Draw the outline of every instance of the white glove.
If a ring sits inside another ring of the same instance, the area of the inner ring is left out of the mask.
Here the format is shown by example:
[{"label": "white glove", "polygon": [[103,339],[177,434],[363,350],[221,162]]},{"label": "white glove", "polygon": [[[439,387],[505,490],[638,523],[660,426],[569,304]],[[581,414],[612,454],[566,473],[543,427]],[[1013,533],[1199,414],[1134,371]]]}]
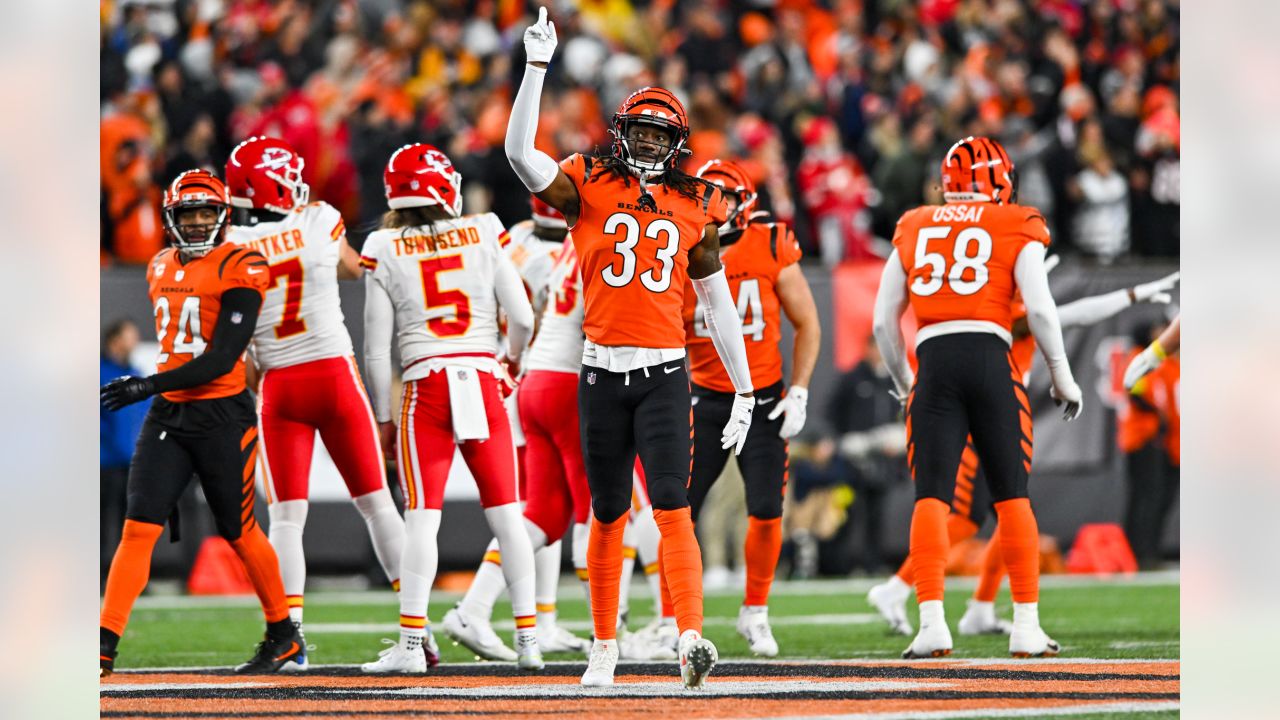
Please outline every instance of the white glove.
[{"label": "white glove", "polygon": [[557,35],[554,24],[547,20],[547,9],[541,6],[537,22],[527,28],[524,34],[524,44],[527,58],[527,62],[541,62],[546,63],[550,61],[558,44]]},{"label": "white glove", "polygon": [[1132,359],[1126,369],[1123,378],[1124,387],[1128,392],[1147,374],[1161,365],[1166,355],[1157,340],[1150,345]]},{"label": "white glove", "polygon": [[1051,387],[1050,394],[1056,405],[1061,406],[1065,403],[1063,410],[1064,421],[1070,422],[1079,416],[1083,408],[1083,396],[1080,388],[1073,377],[1069,366],[1064,358],[1057,364],[1050,363],[1049,367],[1051,379]]},{"label": "white glove", "polygon": [[735,394],[729,420],[722,433],[722,449],[734,448],[734,454],[739,455],[745,442],[756,402],[754,397],[739,394]]},{"label": "white glove", "polygon": [[1172,299],[1169,293],[1178,283],[1180,278],[1180,272],[1175,272],[1156,281],[1137,285],[1132,290],[1134,302],[1150,302],[1164,304],[1170,303]]},{"label": "white glove", "polygon": [[792,386],[774,409],[768,416],[768,420],[773,421],[781,414],[786,413],[778,435],[784,439],[790,439],[799,433],[804,426],[807,415],[807,401],[808,393],[807,388],[800,386]]}]

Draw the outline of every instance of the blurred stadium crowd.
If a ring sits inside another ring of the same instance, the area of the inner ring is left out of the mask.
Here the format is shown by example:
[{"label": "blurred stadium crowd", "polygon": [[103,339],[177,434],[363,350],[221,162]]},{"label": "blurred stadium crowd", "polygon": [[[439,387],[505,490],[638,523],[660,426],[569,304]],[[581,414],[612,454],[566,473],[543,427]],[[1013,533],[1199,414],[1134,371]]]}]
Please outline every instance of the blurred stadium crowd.
[{"label": "blurred stadium crowd", "polygon": [[[935,170],[950,141],[968,134],[1002,139],[1019,169],[1020,201],[1044,211],[1060,252],[1086,254],[1106,263],[1125,256],[1176,257],[1179,252],[1179,1],[1163,0],[546,0],[563,48],[549,74],[537,144],[554,156],[609,146],[607,119],[623,96],[642,85],[662,84],[684,99],[693,126],[687,170],[717,155],[742,157],[761,190],[763,205],[794,224],[809,256],[831,265],[883,255],[898,215],[918,203],[939,201]],[[508,224],[528,216],[527,194],[502,154],[503,133],[524,57],[520,37],[538,4],[518,0],[101,0],[101,154],[102,262],[143,263],[164,243],[159,211],[160,187],[182,169],[199,166],[218,172],[235,142],[258,133],[285,138],[305,156],[312,195],[342,209],[356,245],[384,209],[381,169],[392,150],[409,141],[425,141],[444,148],[464,175],[469,210],[492,209]]]}]

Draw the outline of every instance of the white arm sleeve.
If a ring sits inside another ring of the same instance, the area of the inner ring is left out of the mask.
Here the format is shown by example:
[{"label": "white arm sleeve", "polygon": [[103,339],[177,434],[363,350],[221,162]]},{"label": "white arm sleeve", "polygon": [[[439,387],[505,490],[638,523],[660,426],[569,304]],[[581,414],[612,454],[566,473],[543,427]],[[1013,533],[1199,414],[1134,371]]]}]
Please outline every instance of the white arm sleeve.
[{"label": "white arm sleeve", "polygon": [[1055,387],[1061,387],[1074,382],[1066,356],[1061,326],[1056,307],[1048,285],[1047,274],[1044,267],[1045,246],[1038,242],[1030,242],[1019,252],[1014,269],[1015,280],[1028,311],[1028,324],[1050,371]]},{"label": "white arm sleeve", "polygon": [[1058,307],[1058,315],[1060,323],[1063,328],[1086,326],[1094,324],[1112,316],[1131,305],[1130,290],[1122,289],[1100,295],[1084,298]]},{"label": "white arm sleeve", "polygon": [[376,419],[380,422],[389,422],[392,418],[391,395],[391,346],[394,329],[394,309],[391,298],[379,282],[370,274],[365,275],[366,295],[364,313],[364,349],[366,368],[371,385],[371,397]]},{"label": "white arm sleeve", "polygon": [[753,390],[740,317],[730,292],[723,268],[705,278],[691,279],[696,294],[706,308],[705,321],[714,346],[738,394],[749,393]]},{"label": "white arm sleeve", "polygon": [[908,300],[906,295],[907,277],[896,249],[891,252],[883,271],[875,303],[873,318],[873,332],[882,357],[893,379],[899,395],[904,398],[914,384],[914,377],[908,360],[901,328],[901,318],[907,308]]},{"label": "white arm sleeve", "polygon": [[523,283],[517,270],[504,253],[499,253],[497,262],[495,280],[495,295],[507,318],[507,356],[518,361],[532,337],[534,317]]},{"label": "white arm sleeve", "polygon": [[536,193],[546,189],[557,177],[559,166],[552,158],[535,148],[534,141],[538,123],[539,106],[545,70],[527,64],[524,77],[513,105],[504,145],[505,153],[516,174],[531,192]]}]

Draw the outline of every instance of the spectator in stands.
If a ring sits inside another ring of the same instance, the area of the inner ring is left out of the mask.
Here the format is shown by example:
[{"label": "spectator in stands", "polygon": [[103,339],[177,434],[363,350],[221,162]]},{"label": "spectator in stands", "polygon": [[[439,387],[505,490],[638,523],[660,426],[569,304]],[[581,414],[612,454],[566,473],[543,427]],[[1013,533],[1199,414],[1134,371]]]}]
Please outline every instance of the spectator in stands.
[{"label": "spectator in stands", "polygon": [[[107,571],[116,547],[119,542],[125,518],[127,478],[134,448],[151,401],[147,401],[134,404],[115,412],[100,409],[100,559],[101,581],[105,581]],[[140,340],[139,329],[131,320],[116,320],[108,326],[103,336],[100,359],[100,385],[120,376],[144,376],[143,372],[132,365],[130,357]]]},{"label": "spectator in stands", "polygon": [[836,125],[825,116],[810,119],[803,135],[805,151],[796,173],[802,204],[810,216],[814,242],[824,263],[830,267],[845,261],[865,260],[874,257],[870,243],[870,214],[867,208],[867,199],[870,183],[855,157],[843,149]]},{"label": "spectator in stands", "polygon": [[[1129,250],[1129,208],[1128,185],[1125,178],[1116,169],[1106,148],[1100,143],[1081,147],[1081,159],[1085,167],[1075,178],[1070,188],[1077,205],[1073,231],[1076,246],[1085,252],[1108,264]],[[1102,129],[1096,123],[1090,126],[1096,127],[1099,135]]]},{"label": "spectator in stands", "polygon": [[790,447],[790,469],[784,505],[784,531],[789,548],[783,550],[792,557],[791,579],[802,579],[816,577],[820,566],[819,546],[821,542],[829,540],[846,524],[849,489],[850,468],[836,451],[836,441],[829,437],[823,437],[811,442],[793,442]]},{"label": "spectator in stands", "polygon": [[839,440],[839,453],[851,468],[855,498],[853,523],[864,532],[860,564],[868,574],[881,573],[885,567],[882,545],[882,522],[885,516],[888,494],[892,487],[907,479],[905,431],[901,423],[901,405],[893,395],[894,385],[873,338],[868,338],[863,361],[840,377],[827,408],[827,421]]}]

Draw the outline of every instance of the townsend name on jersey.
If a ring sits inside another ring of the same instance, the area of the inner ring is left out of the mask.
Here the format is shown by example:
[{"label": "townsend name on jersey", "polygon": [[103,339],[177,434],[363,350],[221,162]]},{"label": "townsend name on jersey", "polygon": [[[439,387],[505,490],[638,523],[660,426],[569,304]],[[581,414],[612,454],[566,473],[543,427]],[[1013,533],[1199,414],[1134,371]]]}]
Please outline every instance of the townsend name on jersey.
[{"label": "townsend name on jersey", "polygon": [[457,248],[478,244],[482,241],[476,228],[467,226],[443,231],[435,235],[425,236],[412,236],[393,239],[393,246],[397,256],[427,253],[433,253],[439,250]]}]

